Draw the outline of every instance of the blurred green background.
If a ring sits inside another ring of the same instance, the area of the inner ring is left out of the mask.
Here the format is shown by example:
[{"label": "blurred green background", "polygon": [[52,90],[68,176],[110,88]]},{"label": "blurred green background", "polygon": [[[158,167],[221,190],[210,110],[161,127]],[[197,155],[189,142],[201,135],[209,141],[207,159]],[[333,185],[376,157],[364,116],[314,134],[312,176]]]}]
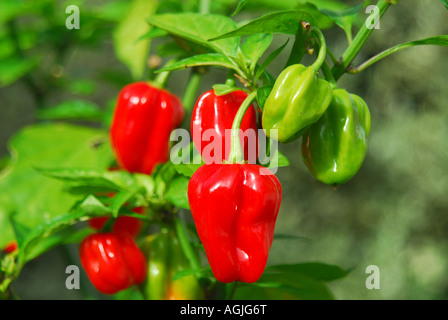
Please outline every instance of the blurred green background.
[{"label": "blurred green background", "polygon": [[[292,164],[277,171],[285,193],[276,228],[276,233],[297,235],[310,240],[295,240],[279,239],[274,241],[268,263],[272,264],[317,261],[336,265],[353,270],[347,277],[330,285],[336,299],[448,299],[448,143],[448,47],[424,46],[402,51],[387,58],[358,75],[344,75],[338,84],[364,98],[371,110],[372,124],[369,150],[362,169],[351,181],[335,189],[317,182],[307,171],[301,159],[300,141],[279,147]],[[39,105],[46,107],[56,105],[66,100],[83,98],[105,109],[111,106],[120,86],[132,80],[127,69],[115,56],[111,31],[119,18],[119,7],[104,1],[95,0],[81,5],[81,29],[69,31],[63,28],[49,31],[45,28],[52,23],[39,14],[31,14],[8,20],[3,16],[0,39],[13,20],[17,29],[41,28],[47,32],[38,39],[27,38],[24,31],[22,43],[30,46],[25,55],[39,57],[40,74],[34,73],[0,88],[0,156],[7,156],[7,140],[25,125],[35,123]],[[360,63],[375,54],[396,44],[448,33],[448,12],[438,0],[406,0],[391,8],[381,21],[380,30],[375,30],[355,62]],[[23,299],[80,299],[80,292],[65,289],[65,267],[70,259],[77,259],[76,247],[57,248],[28,264],[13,287]],[[328,45],[338,57],[344,49],[346,44],[344,32],[336,27],[324,31]],[[366,269],[371,264],[380,268],[380,290],[368,290],[365,285]],[[198,94],[225,80],[225,71],[211,70],[204,77]],[[84,6],[103,9],[103,28],[96,28],[96,23],[82,20]],[[177,71],[170,78],[169,87],[172,92],[182,94],[189,71]],[[53,19],[65,23],[65,5],[78,2],[54,2]],[[288,57],[289,45],[269,69],[275,76]],[[264,12],[244,11],[234,18],[240,20],[258,16]],[[285,43],[287,36],[277,35],[270,51]],[[44,101],[36,99],[42,86],[46,88]],[[152,45],[152,52],[156,55],[157,39]],[[164,1],[168,11],[170,1]],[[346,1],[358,5],[361,1]]]}]

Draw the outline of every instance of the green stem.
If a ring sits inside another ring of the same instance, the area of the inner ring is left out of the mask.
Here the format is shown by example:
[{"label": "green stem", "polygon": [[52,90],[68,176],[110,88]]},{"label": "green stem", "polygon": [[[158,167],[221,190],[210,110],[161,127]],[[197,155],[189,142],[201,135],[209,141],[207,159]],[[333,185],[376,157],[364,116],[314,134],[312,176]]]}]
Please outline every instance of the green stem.
[{"label": "green stem", "polygon": [[227,299],[228,300],[232,300],[235,293],[238,285],[238,281],[235,281],[232,286],[231,291],[230,291],[228,296]]},{"label": "green stem", "polygon": [[244,101],[240,107],[235,117],[232,125],[231,140],[231,151],[230,151],[228,163],[240,163],[244,162],[244,157],[241,145],[239,134],[240,129],[243,118],[246,112],[252,103],[255,99],[257,95],[257,91],[253,91]]},{"label": "green stem", "polygon": [[[159,73],[152,83],[159,88],[163,88],[165,87],[171,73],[171,71],[166,71]],[[176,62],[176,59],[171,59],[173,60],[169,60],[164,66],[164,68],[169,66]]]},{"label": "green stem", "polygon": [[200,85],[202,78],[202,74],[198,72],[194,67],[191,73],[189,81],[185,90],[182,101],[184,107],[186,111],[190,111],[193,107],[196,99],[196,95]]},{"label": "green stem", "polygon": [[202,14],[206,14],[210,13],[211,1],[209,0],[200,0],[200,13]]},{"label": "green stem", "polygon": [[317,37],[319,44],[319,51],[318,56],[316,60],[312,65],[311,67],[317,72],[325,61],[326,55],[326,44],[325,39],[322,33],[318,28],[313,27],[309,30],[313,33],[317,35]]},{"label": "green stem", "polygon": [[173,220],[178,239],[182,249],[185,255],[189,262],[192,269],[197,272],[201,270],[201,265],[199,260],[194,249],[191,244],[186,233],[185,228],[179,216],[178,216],[173,219]]},{"label": "green stem", "polygon": [[336,81],[334,78],[330,68],[327,63],[327,62],[323,61],[325,62],[323,63],[321,69],[323,73],[326,80],[335,87],[336,85]]},{"label": "green stem", "polygon": [[[432,37],[424,39],[397,45],[381,52],[374,56],[355,68],[348,69],[347,72],[353,74],[357,74],[364,70],[375,63],[388,56],[394,53],[402,50],[408,48],[421,45],[438,45],[447,46],[446,42],[440,42],[440,45],[438,42],[439,39],[443,38],[448,41],[448,36],[435,36],[437,37]],[[434,42],[431,41],[434,40]]]},{"label": "green stem", "polygon": [[[374,28],[370,28],[364,23],[359,31],[351,43],[343,54],[341,59],[339,63],[333,66],[332,72],[336,81],[347,71],[347,69],[359,53],[362,48],[372,32]],[[377,6],[379,9],[379,16],[380,20],[390,6],[399,1],[389,0],[378,0]]]},{"label": "green stem", "polygon": [[290,65],[299,64],[303,58],[306,52],[304,48],[306,44],[307,34],[310,28],[310,24],[309,23],[305,21],[301,21],[299,27],[295,36],[295,41],[292,48],[290,55],[284,69]]}]

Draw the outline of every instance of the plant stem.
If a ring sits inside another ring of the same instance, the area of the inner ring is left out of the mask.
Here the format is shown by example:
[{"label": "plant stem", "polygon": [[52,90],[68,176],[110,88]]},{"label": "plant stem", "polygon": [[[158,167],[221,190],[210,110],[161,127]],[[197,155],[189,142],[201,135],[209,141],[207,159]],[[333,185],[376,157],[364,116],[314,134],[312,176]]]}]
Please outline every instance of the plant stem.
[{"label": "plant stem", "polygon": [[244,115],[255,99],[257,95],[257,91],[253,91],[244,101],[240,107],[235,117],[232,125],[231,140],[231,147],[228,163],[240,163],[244,161],[244,157],[241,145],[239,132]]},{"label": "plant stem", "polygon": [[445,41],[448,40],[448,36],[438,36],[415,41],[410,42],[397,45],[387,49],[379,53],[373,57],[362,63],[362,64],[355,68],[348,69],[347,72],[353,74],[357,74],[364,70],[375,63],[388,56],[394,53],[402,50],[408,48],[421,45],[440,45],[447,46],[445,42],[439,44],[436,42],[432,43],[428,41],[432,39],[437,40],[445,37]]},{"label": "plant stem", "polygon": [[201,265],[199,260],[196,254],[194,249],[191,244],[186,233],[185,228],[179,216],[175,217],[174,217],[173,221],[179,242],[184,253],[189,262],[192,269],[197,272],[201,270]]},{"label": "plant stem", "polygon": [[235,293],[238,285],[238,281],[235,281],[227,298],[227,300],[232,300]]},{"label": "plant stem", "polygon": [[[335,64],[332,69],[333,75],[336,81],[347,71],[347,69],[356,57],[364,45],[374,28],[370,28],[364,23],[359,31],[351,43],[343,54],[339,63]],[[377,6],[379,9],[379,18],[381,18],[385,13],[390,6],[399,1],[387,0],[378,0]]]},{"label": "plant stem", "polygon": [[201,14],[206,14],[210,13],[211,1],[209,0],[200,0],[200,10],[199,10]]},{"label": "plant stem", "polygon": [[325,39],[322,33],[318,28],[312,27],[310,31],[312,33],[316,34],[317,36],[318,41],[319,45],[319,51],[318,56],[316,60],[312,65],[311,67],[317,72],[325,61],[326,55],[326,44]]},{"label": "plant stem", "polygon": [[295,36],[295,41],[292,48],[290,55],[284,69],[289,66],[291,65],[300,63],[304,56],[306,52],[305,51],[305,47],[307,36],[307,34],[309,30],[311,25],[307,22],[306,21],[302,21],[299,26],[299,27]]},{"label": "plant stem", "polygon": [[196,95],[202,79],[202,74],[198,72],[196,68],[193,68],[190,75],[189,81],[186,88],[183,96],[182,103],[186,111],[190,111],[192,109],[196,99]]},{"label": "plant stem", "polygon": [[332,72],[331,74],[331,70],[328,65],[327,62],[323,61],[325,62],[323,63],[321,69],[323,73],[326,80],[335,87],[336,85],[336,81],[334,78]]}]

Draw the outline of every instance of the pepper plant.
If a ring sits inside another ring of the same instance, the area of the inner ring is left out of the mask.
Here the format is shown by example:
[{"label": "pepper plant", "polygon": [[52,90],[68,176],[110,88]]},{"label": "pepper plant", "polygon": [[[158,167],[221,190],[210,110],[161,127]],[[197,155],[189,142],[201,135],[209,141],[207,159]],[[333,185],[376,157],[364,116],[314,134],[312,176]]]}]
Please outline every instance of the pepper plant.
[{"label": "pepper plant", "polygon": [[[375,28],[370,21],[387,18],[387,11],[402,4],[395,0],[378,0],[373,16],[363,16],[368,1],[351,6],[338,1],[250,1],[245,0],[155,1],[149,0],[113,1],[102,7],[89,7],[85,1],[79,1],[83,23],[79,31],[65,30],[61,20],[55,19],[58,8],[52,0],[29,4],[29,0],[2,2],[0,15],[6,24],[0,29],[3,48],[0,64],[0,85],[5,86],[22,80],[35,97],[39,122],[20,131],[10,140],[11,157],[4,161],[0,181],[0,245],[3,249],[0,276],[0,298],[14,299],[14,282],[28,262],[59,246],[79,245],[79,258],[84,271],[95,288],[109,297],[134,299],[334,299],[325,282],[346,277],[349,272],[341,267],[315,262],[275,265],[267,264],[272,242],[283,237],[275,231],[276,220],[282,219],[282,186],[275,174],[276,169],[301,159],[288,159],[277,150],[259,148],[258,140],[263,138],[269,147],[276,141],[281,152],[282,145],[302,139],[303,162],[315,178],[330,187],[348,182],[360,169],[367,151],[371,120],[368,104],[359,96],[340,87],[338,81],[342,76],[361,72],[386,57],[405,48],[422,45],[448,46],[448,35],[439,35],[398,45],[382,52],[356,67],[354,61]],[[94,81],[66,78],[60,73],[69,46],[98,45],[95,39],[113,39],[117,59],[130,70],[127,76],[107,69],[102,78],[118,84],[108,108],[102,108],[87,100],[75,99],[52,107],[48,107],[48,93],[54,90],[68,91],[80,95],[95,89]],[[339,59],[327,45],[326,29],[335,27],[346,33],[347,44]],[[30,50],[40,45],[54,45],[56,58],[51,68],[41,68],[39,58],[27,58]],[[193,139],[181,149],[171,149],[170,135],[178,127],[189,127]],[[175,78],[184,69],[189,69],[187,85],[182,89],[170,87],[169,79]],[[198,92],[210,71],[224,70],[221,83],[206,83],[207,91]],[[21,23],[21,17],[40,14],[47,20],[44,27]],[[268,67],[287,51],[288,58],[278,75],[270,72]],[[269,163],[251,162],[249,152],[259,156],[262,150],[272,154]],[[255,131],[258,144],[253,148],[241,131]],[[276,47],[273,39],[280,34],[288,36],[288,42]],[[90,121],[94,126],[69,124],[67,120]],[[39,147],[29,148],[29,140],[38,141]],[[208,129],[214,141],[203,137]],[[175,164],[172,157],[181,157],[184,161]],[[246,12],[251,20],[238,19]],[[305,56],[314,61],[305,64]]]}]

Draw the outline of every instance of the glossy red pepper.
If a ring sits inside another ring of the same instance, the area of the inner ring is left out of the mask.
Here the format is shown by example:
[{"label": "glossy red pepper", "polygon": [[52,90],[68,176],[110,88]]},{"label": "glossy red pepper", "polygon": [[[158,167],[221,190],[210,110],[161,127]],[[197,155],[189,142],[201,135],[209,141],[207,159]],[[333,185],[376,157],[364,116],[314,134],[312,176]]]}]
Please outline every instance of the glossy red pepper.
[{"label": "glossy red pepper", "polygon": [[[209,90],[200,96],[192,112],[191,129],[194,144],[200,152],[205,163],[221,163],[223,159],[227,160],[230,152],[230,132],[235,116],[241,105],[248,95],[243,91],[235,91],[225,95],[217,96],[213,90]],[[244,156],[245,160],[249,160],[249,151],[255,152],[254,163],[257,156],[258,148],[256,114],[255,109],[252,105],[247,111],[242,121],[240,139],[241,143],[244,143]],[[204,133],[207,129],[214,129],[213,134],[221,142],[213,142],[214,138],[209,139]],[[253,129],[253,135],[256,141],[250,141],[249,137],[242,135],[249,129]],[[212,150],[212,146],[217,148]],[[206,147],[213,143],[209,148]]]},{"label": "glossy red pepper", "polygon": [[182,122],[185,112],[180,100],[175,95],[144,82],[135,82],[124,87],[119,94],[110,130],[110,138],[117,162],[120,167],[130,172],[137,173],[151,174],[157,165],[169,160],[169,138],[172,131]]},{"label": "glossy red pepper", "polygon": [[101,292],[107,294],[113,294],[130,287],[130,286],[142,283],[145,279],[147,272],[147,263],[144,255],[131,236],[125,233],[99,233],[88,236],[84,239],[80,246],[80,257],[81,263],[93,285]]},{"label": "glossy red pepper", "polygon": [[259,165],[241,164],[207,164],[200,167],[191,178],[188,188],[188,198],[198,234],[206,252],[207,257],[214,275],[219,282],[229,283],[237,280],[243,282],[252,283],[258,280],[265,268],[273,239],[275,224],[280,206],[282,193],[280,182],[269,170]]}]

